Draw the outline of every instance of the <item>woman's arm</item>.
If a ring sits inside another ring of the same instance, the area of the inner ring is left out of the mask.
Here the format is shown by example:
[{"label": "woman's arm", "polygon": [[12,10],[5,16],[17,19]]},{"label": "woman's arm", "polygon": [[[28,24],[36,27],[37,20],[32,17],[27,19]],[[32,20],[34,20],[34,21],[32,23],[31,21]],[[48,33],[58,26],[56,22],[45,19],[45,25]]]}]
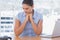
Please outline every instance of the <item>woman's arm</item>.
[{"label": "woman's arm", "polygon": [[33,18],[32,20],[32,15],[30,13],[30,19],[33,29],[36,34],[40,35],[42,31],[42,22],[44,21],[40,20],[39,20],[38,24],[35,24]]},{"label": "woman's arm", "polygon": [[23,31],[28,20],[28,17],[26,17],[26,18],[22,24],[21,25],[20,21],[16,19],[15,21],[15,25],[14,30],[16,36],[19,36]]},{"label": "woman's arm", "polygon": [[36,34],[40,35],[42,31],[42,20],[39,20],[38,25],[34,23],[33,19],[31,22],[33,29]]}]

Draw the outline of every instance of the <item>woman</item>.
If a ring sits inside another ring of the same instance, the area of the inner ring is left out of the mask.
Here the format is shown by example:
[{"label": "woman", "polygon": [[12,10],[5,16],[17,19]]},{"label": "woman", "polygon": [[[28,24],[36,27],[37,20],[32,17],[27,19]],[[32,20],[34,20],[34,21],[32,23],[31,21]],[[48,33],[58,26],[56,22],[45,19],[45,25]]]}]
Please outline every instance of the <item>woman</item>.
[{"label": "woman", "polygon": [[24,12],[19,13],[16,18],[14,30],[16,36],[37,36],[41,34],[42,30],[42,15],[37,12],[32,8],[34,8],[33,1],[34,0],[23,0],[22,5],[22,9],[23,7]]}]

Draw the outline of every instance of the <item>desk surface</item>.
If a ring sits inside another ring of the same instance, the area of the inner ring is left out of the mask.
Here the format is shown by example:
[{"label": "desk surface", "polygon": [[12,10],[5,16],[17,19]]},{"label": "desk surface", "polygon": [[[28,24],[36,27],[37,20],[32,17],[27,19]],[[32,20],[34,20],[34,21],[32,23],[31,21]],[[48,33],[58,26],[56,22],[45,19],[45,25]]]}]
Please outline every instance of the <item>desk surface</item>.
[{"label": "desk surface", "polygon": [[14,40],[60,40],[60,37],[52,38],[45,38],[38,36],[36,37],[15,37]]}]

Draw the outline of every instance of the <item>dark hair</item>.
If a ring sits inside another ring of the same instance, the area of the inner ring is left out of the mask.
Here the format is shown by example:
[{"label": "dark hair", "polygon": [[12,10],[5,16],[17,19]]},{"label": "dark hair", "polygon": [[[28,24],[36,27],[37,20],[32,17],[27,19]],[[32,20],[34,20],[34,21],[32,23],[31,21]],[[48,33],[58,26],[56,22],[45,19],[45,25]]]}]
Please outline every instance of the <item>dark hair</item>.
[{"label": "dark hair", "polygon": [[26,4],[30,6],[33,6],[33,0],[23,0],[22,4]]}]

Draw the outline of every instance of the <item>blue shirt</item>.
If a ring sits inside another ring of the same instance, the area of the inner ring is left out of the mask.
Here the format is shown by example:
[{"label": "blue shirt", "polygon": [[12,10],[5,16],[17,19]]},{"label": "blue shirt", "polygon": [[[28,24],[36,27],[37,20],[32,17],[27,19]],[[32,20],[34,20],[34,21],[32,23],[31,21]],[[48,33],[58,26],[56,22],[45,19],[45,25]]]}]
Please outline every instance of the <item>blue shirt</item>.
[{"label": "blue shirt", "polygon": [[[18,36],[37,36],[37,33],[36,35],[32,27],[32,24],[28,21],[25,28],[24,27],[24,31]],[[43,18],[42,14],[38,13],[39,12],[34,11],[33,19],[36,24],[38,24],[38,21],[43,19]],[[21,22],[21,25],[24,21],[26,17],[25,13],[23,12],[20,13],[19,12],[16,18]]]}]

